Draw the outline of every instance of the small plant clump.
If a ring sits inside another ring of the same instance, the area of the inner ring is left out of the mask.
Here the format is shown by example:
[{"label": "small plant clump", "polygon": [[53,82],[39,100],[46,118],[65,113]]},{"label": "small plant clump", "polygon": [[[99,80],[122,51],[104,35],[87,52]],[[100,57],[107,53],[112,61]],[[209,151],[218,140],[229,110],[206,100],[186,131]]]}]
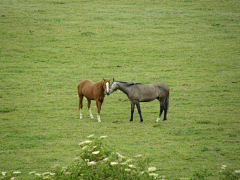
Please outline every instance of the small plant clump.
[{"label": "small plant clump", "polygon": [[2,172],[1,175],[3,176],[0,176],[0,179],[3,180],[17,180],[17,177],[22,173],[19,171],[14,171],[12,172]]},{"label": "small plant clump", "polygon": [[240,170],[236,170],[229,168],[228,169],[226,165],[222,165],[221,168],[221,169],[220,173],[222,177],[220,178],[223,180],[240,180]]},{"label": "small plant clump", "polygon": [[[229,168],[227,168],[227,165],[222,165],[218,175],[219,177],[216,179],[225,180],[240,180],[240,170],[236,170]],[[192,178],[190,179],[193,180],[205,180],[209,179],[210,176],[213,176],[211,172],[210,174],[207,169],[203,170],[200,170],[202,171],[196,172],[194,173]]]}]

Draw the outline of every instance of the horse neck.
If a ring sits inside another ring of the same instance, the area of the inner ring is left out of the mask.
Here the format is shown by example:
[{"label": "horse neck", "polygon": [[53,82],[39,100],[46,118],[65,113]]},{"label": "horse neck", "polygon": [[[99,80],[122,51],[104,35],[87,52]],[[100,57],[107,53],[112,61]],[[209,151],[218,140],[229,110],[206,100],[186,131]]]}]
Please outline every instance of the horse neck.
[{"label": "horse neck", "polygon": [[105,83],[101,82],[104,80],[101,81],[98,81],[96,84],[101,91],[102,92],[104,92],[103,84]]},{"label": "horse neck", "polygon": [[122,83],[118,83],[119,87],[119,91],[120,90],[127,95],[128,95],[129,91],[129,88],[125,85]]}]

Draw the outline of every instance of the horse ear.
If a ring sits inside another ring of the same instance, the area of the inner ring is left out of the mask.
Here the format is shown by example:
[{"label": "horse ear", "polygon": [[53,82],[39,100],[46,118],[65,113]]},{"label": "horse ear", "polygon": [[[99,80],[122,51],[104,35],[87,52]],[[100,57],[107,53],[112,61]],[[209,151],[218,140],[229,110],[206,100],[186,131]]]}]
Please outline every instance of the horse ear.
[{"label": "horse ear", "polygon": [[113,83],[115,81],[113,77]]}]

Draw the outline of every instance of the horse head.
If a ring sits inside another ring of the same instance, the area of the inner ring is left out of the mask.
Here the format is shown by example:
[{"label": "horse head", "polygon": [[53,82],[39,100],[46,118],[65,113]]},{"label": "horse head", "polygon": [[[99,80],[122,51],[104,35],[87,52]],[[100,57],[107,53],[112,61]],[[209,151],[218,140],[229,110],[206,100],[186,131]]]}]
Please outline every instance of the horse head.
[{"label": "horse head", "polygon": [[114,77],[113,80],[113,81],[110,87],[109,92],[107,95],[109,95],[114,92],[118,89],[117,81],[114,80]]},{"label": "horse head", "polygon": [[111,79],[107,80],[109,79],[103,79],[103,89],[104,89],[106,94],[109,94],[109,90],[110,84]]}]

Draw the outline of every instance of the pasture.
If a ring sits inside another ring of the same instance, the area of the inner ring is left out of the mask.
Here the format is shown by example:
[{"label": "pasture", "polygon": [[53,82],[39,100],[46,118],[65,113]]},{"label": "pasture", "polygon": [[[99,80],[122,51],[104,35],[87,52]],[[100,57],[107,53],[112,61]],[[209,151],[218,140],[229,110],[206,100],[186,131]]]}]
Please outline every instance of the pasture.
[{"label": "pasture", "polygon": [[[240,121],[239,117],[240,97],[240,1],[234,0],[223,1],[205,0],[198,1],[190,0],[163,1],[135,0],[102,1],[94,0],[85,1],[49,0],[44,1],[36,0],[0,0],[0,7],[0,118],[0,171],[21,171],[20,180],[29,178],[28,173],[32,171],[43,172],[49,171],[55,164],[66,166],[72,163],[79,148],[78,144],[91,134],[108,136],[107,140],[109,145],[123,154],[133,155],[142,154],[148,154],[153,160],[151,165],[157,167],[157,172],[166,179],[177,179],[184,178],[189,179],[197,173],[205,177],[211,173],[210,179],[220,178],[219,173],[222,165],[226,165],[231,170],[240,170]],[[97,123],[97,109],[94,100],[91,107],[94,119],[90,119],[85,97],[83,101],[83,119],[79,120],[77,87],[78,83],[84,79],[89,79],[96,82],[105,78],[109,79],[114,77],[117,81],[140,82],[146,84],[156,82],[162,82],[170,87],[170,103],[167,121],[155,122],[159,114],[159,104],[157,100],[147,103],[140,103],[144,123],[139,123],[139,116],[136,109],[131,124],[130,121],[131,105],[126,95],[119,91],[105,97],[101,112],[101,123]]]}]

